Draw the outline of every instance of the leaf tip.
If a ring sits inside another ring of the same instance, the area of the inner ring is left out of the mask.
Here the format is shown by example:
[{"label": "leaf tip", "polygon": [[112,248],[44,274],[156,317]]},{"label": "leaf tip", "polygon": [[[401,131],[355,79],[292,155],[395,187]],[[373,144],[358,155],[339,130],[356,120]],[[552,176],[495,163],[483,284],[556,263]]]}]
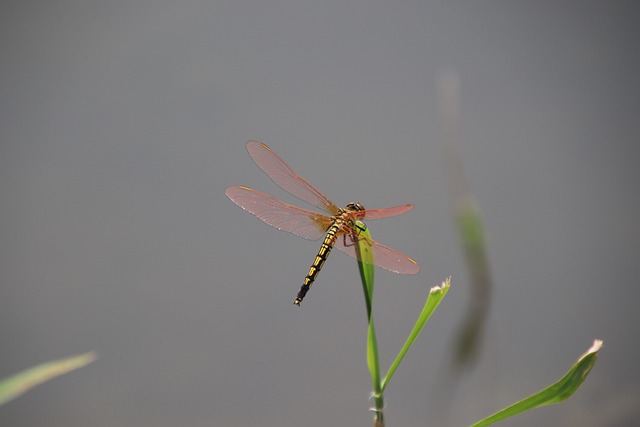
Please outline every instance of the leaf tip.
[{"label": "leaf tip", "polygon": [[597,339],[595,339],[593,343],[589,349],[581,356],[579,360],[580,360],[591,354],[596,353],[598,353],[601,348],[602,348],[604,343],[603,340]]},{"label": "leaf tip", "polygon": [[430,294],[434,294],[446,291],[450,288],[451,284],[451,276],[450,276],[442,282],[441,285],[432,287],[430,290]]}]

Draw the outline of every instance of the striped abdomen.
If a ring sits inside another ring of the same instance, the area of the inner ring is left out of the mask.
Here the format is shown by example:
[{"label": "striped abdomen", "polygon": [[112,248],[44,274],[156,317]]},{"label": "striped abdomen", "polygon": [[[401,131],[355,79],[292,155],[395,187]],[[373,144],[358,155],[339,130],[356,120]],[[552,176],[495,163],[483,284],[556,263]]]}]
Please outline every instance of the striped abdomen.
[{"label": "striped abdomen", "polygon": [[346,221],[346,213],[341,216],[338,216],[332,226],[328,230],[320,249],[306,276],[298,294],[294,301],[294,304],[299,306],[312,285],[325,262],[334,245],[337,238],[337,234],[342,228]]}]

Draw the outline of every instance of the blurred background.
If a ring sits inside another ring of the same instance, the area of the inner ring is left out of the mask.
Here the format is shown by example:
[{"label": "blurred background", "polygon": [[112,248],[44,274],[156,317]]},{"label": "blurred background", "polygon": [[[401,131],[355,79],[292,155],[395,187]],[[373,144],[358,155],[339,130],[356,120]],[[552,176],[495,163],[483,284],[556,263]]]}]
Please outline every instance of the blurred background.
[{"label": "blurred background", "polygon": [[[467,425],[557,380],[597,337],[606,341],[598,363],[582,388],[564,404],[531,411],[504,425],[632,426],[640,424],[640,332],[638,260],[640,98],[637,7],[635,2],[546,2],[286,1],[78,1],[8,2],[0,18],[0,195],[1,207],[0,284],[0,378],[45,361],[96,349],[101,358],[91,366],[52,381],[0,409],[1,426],[282,426],[371,425],[370,381],[366,365],[366,316],[356,262],[340,253],[333,254],[300,309],[291,304],[320,245],[268,227],[233,204],[223,194],[228,185],[247,185],[307,208],[273,184],[254,164],[244,148],[250,138],[266,142],[301,174],[341,205],[355,199],[372,208],[413,202],[417,208],[404,216],[369,223],[374,238],[420,261],[422,272],[405,277],[377,269],[375,311],[383,369],[394,359],[421,308],[429,289],[451,274],[451,290],[386,390],[388,426]],[[452,344],[473,295],[452,211],[441,141],[438,84],[443,69],[455,69],[460,82],[459,151],[471,189],[483,212],[492,280],[490,309],[478,358],[441,402],[442,372],[449,368]]]}]

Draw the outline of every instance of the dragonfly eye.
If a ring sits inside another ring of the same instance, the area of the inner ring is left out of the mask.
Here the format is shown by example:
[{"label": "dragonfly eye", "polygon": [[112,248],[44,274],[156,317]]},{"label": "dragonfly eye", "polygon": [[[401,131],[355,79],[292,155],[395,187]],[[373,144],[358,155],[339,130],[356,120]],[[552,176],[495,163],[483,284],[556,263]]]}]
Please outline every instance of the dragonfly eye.
[{"label": "dragonfly eye", "polygon": [[362,204],[355,202],[351,202],[346,205],[345,210],[350,211],[354,211],[356,212],[365,210],[365,208]]}]

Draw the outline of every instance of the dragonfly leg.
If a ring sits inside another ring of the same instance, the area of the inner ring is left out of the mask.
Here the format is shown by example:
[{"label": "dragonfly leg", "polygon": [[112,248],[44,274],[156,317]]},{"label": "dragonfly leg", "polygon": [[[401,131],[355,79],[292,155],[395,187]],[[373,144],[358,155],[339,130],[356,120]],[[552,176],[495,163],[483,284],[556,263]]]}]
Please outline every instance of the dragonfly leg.
[{"label": "dragonfly leg", "polygon": [[[343,239],[343,244],[345,247],[354,246],[357,244],[358,240],[358,236],[360,232],[365,231],[366,231],[366,226],[363,222],[359,224],[355,224],[354,226],[357,231],[358,229],[358,234],[349,234],[345,233],[342,235]],[[347,242],[347,238],[349,238],[350,242]]]}]

